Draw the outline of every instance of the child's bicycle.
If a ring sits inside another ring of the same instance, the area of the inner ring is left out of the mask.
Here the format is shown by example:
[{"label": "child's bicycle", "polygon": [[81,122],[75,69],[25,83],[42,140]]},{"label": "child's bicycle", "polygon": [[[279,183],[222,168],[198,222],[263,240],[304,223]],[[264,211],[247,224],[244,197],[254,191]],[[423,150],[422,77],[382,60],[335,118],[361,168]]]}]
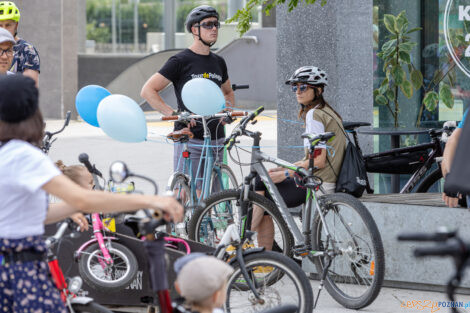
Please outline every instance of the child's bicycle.
[{"label": "child's bicycle", "polygon": [[113,313],[110,310],[96,303],[92,298],[83,296],[81,294],[82,280],[79,276],[65,279],[62,270],[59,265],[57,257],[53,252],[53,248],[62,238],[68,229],[71,229],[75,226],[71,220],[68,219],[58,224],[58,231],[52,236],[48,237],[45,242],[47,247],[47,261],[53,281],[56,287],[60,292],[62,301],[64,302],[70,313],[84,313],[88,312],[99,313]]},{"label": "child's bicycle", "polygon": [[[226,312],[260,312],[266,309],[274,309],[270,312],[287,313],[294,312],[311,313],[313,306],[312,288],[306,275],[294,261],[278,253],[267,251],[261,248],[251,249],[245,249],[253,239],[254,233],[248,231],[243,238],[238,233],[236,225],[232,223],[222,238],[221,242],[214,253],[217,258],[227,261],[235,270],[228,281],[227,300],[225,306]],[[153,289],[157,294],[161,312],[186,312],[184,307],[171,301],[168,290],[167,271],[165,263],[165,234],[155,229],[165,224],[160,212],[155,215],[145,209],[146,217],[138,221],[139,234],[145,238],[144,245],[149,259],[151,284]],[[115,182],[120,183],[129,177],[136,176],[129,171],[124,163],[116,162],[111,165],[111,176]],[[152,179],[139,175],[138,177],[145,179],[153,184],[156,191],[156,186]],[[278,306],[283,306],[282,310]],[[227,249],[230,245],[231,249]]]}]

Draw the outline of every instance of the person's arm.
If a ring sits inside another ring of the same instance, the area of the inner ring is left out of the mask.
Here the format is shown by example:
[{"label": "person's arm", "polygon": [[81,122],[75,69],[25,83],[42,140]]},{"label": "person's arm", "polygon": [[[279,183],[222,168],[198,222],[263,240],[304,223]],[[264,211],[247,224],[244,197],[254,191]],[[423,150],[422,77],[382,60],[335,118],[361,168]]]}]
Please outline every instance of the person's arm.
[{"label": "person's arm", "polygon": [[39,89],[39,72],[36,70],[30,69],[26,69],[23,71],[23,75],[31,78],[35,81],[37,89],[38,87]]},{"label": "person's arm", "polygon": [[230,107],[235,107],[235,102],[234,93],[232,89],[231,84],[229,79],[228,79],[221,85],[221,89],[223,93],[226,103],[230,103]]},{"label": "person's arm", "polygon": [[160,209],[167,215],[166,218],[178,221],[182,219],[183,213],[183,208],[173,197],[151,196],[147,195],[127,194],[119,194],[90,190],[81,187],[73,182],[64,175],[60,175],[53,178],[43,185],[42,189],[51,194],[63,200],[65,204],[52,205],[48,213],[48,221],[63,218],[79,211],[87,213],[100,212],[106,213],[135,211],[143,208]]},{"label": "person's arm", "polygon": [[169,80],[160,73],[156,73],[149,78],[142,88],[141,93],[141,97],[145,99],[150,105],[150,106],[164,115],[169,116],[174,112],[173,108],[166,104],[163,100],[159,94],[159,92],[165,88],[171,81]]},{"label": "person's arm", "polygon": [[[445,149],[443,155],[443,159],[441,165],[441,169],[444,179],[450,171],[452,163],[460,137],[462,129],[457,127],[449,138],[445,146]],[[446,205],[450,207],[456,207],[458,204],[458,198],[454,197],[450,197],[443,193],[442,198]]]},{"label": "person's arm", "polygon": [[442,163],[441,164],[441,168],[443,176],[444,178],[450,171],[452,163],[455,153],[460,137],[462,130],[461,128],[456,128],[452,134],[449,138],[445,146]]},{"label": "person's arm", "polygon": [[[286,172],[290,178],[294,175],[294,171],[282,168],[283,167],[277,167],[269,170],[269,174],[274,183],[278,183],[282,181],[287,178]],[[314,166],[320,169],[326,167],[326,149],[320,149],[321,153],[314,158]],[[294,163],[294,165],[302,167],[308,169],[309,164],[309,160],[308,159],[304,160],[301,160]]]}]

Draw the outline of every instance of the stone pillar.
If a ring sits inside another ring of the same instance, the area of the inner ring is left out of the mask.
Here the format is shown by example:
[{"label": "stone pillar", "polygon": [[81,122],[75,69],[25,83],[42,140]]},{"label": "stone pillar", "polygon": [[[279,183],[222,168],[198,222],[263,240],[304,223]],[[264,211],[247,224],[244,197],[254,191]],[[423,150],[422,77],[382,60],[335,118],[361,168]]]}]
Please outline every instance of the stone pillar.
[{"label": "stone pillar", "polygon": [[78,42],[78,5],[86,0],[16,0],[15,4],[19,7],[21,15],[18,32],[18,36],[33,44],[39,52],[41,64],[41,72],[39,78],[40,106],[44,116],[48,118],[63,118],[67,110],[75,111],[74,106],[78,80],[77,62]]},{"label": "stone pillar", "polygon": [[164,3],[164,21],[165,43],[165,50],[171,49],[175,48],[175,41],[176,23],[175,18],[176,14],[175,1],[171,0],[165,0]]},{"label": "stone pillar", "polygon": [[[345,121],[362,121],[372,123],[373,111],[373,78],[372,15],[372,0],[360,1],[349,0],[337,1],[330,0],[323,8],[318,4],[305,6],[301,5],[291,12],[287,12],[287,5],[277,6],[276,18],[277,30],[277,57],[278,71],[277,75],[278,87],[278,156],[289,161],[296,161],[302,158],[304,150],[284,148],[286,146],[304,144],[300,136],[304,130],[298,120],[297,115],[299,108],[294,95],[284,83],[297,68],[306,65],[315,65],[327,72],[329,83],[325,91],[325,99],[335,108]],[[362,147],[367,152],[372,150],[372,136],[360,138]]]}]

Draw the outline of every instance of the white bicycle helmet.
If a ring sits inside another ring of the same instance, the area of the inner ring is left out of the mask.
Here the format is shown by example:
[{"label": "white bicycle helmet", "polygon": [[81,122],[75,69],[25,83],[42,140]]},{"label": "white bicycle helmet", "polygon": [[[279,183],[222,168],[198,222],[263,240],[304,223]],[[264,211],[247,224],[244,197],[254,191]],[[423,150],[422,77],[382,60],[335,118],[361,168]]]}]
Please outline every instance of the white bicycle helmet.
[{"label": "white bicycle helmet", "polygon": [[285,83],[288,85],[298,83],[304,83],[312,85],[328,85],[328,78],[326,72],[314,66],[303,66],[295,71],[289,79]]}]

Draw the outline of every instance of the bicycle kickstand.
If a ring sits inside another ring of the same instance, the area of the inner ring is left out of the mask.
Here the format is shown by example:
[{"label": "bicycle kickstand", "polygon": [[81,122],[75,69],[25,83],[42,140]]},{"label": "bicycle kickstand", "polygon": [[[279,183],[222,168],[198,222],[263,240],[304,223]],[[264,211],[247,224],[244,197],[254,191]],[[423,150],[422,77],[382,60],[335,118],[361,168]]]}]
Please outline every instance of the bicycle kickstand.
[{"label": "bicycle kickstand", "polygon": [[315,300],[314,303],[313,309],[315,310],[316,306],[318,303],[319,297],[322,290],[323,290],[324,282],[325,281],[328,270],[331,265],[331,257],[328,256],[327,259],[326,263],[321,276],[320,283],[318,288],[319,288],[316,298],[316,302]]}]

